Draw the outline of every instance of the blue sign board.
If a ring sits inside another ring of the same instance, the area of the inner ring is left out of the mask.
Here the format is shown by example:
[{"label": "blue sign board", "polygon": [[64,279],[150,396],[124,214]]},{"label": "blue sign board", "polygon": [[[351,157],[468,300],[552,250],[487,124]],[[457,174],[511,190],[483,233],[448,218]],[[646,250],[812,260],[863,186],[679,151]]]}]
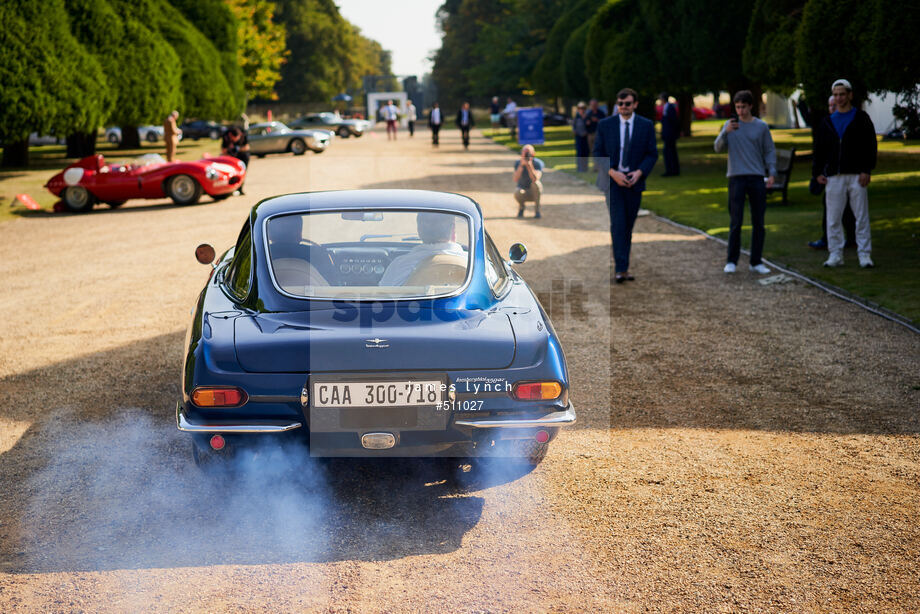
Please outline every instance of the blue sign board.
[{"label": "blue sign board", "polygon": [[544,143],[543,120],[543,110],[540,106],[533,108],[519,108],[517,112],[518,134],[518,143],[521,145],[529,144],[534,145],[541,145]]}]

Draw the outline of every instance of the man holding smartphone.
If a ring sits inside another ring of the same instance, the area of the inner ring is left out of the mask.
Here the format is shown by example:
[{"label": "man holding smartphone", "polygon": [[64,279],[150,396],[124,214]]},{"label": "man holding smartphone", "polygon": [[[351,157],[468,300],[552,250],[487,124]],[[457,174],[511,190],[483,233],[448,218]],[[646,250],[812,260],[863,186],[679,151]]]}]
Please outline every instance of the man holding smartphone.
[{"label": "man holding smartphone", "polygon": [[767,124],[752,114],[754,99],[750,90],[743,90],[736,93],[733,99],[735,114],[723,127],[715,141],[714,148],[717,153],[728,148],[727,176],[729,180],[729,202],[730,222],[727,261],[723,269],[725,273],[735,273],[740,253],[741,234],[745,198],[749,200],[751,212],[752,236],[750,255],[750,270],[761,275],[771,272],[761,261],[765,234],[766,189],[775,183],[776,161],[775,147]]}]

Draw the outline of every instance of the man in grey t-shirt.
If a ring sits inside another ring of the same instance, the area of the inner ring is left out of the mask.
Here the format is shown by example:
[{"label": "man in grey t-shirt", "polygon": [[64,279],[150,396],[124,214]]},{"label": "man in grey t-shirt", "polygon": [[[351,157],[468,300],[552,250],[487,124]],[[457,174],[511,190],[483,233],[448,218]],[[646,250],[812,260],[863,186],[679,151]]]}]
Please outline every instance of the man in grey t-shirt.
[{"label": "man in grey t-shirt", "polygon": [[715,141],[714,148],[717,153],[728,148],[728,164],[730,228],[729,232],[727,262],[724,268],[724,273],[735,273],[740,251],[740,243],[745,197],[749,199],[752,219],[752,235],[750,259],[750,270],[760,274],[765,274],[771,271],[761,262],[765,233],[764,219],[766,206],[766,189],[775,183],[776,167],[776,157],[774,144],[766,123],[752,115],[754,100],[751,91],[743,90],[736,93],[733,100],[737,116],[726,122]]}]

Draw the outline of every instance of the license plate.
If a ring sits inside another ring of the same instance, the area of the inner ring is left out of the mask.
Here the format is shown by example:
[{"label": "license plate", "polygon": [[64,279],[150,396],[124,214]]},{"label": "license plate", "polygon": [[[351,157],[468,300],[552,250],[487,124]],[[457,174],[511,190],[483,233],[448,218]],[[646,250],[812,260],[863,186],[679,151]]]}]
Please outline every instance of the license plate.
[{"label": "license plate", "polygon": [[393,407],[416,406],[434,406],[443,403],[446,387],[441,380],[414,380],[410,381],[364,382],[313,382],[312,407]]}]

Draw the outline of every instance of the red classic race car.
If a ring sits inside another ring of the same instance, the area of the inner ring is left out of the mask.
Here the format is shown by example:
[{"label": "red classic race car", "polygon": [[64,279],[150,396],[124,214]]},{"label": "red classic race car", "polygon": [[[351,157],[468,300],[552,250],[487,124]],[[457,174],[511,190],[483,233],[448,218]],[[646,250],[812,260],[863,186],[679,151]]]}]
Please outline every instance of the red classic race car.
[{"label": "red classic race car", "polygon": [[45,186],[53,194],[61,198],[66,209],[75,212],[90,211],[96,202],[103,202],[114,208],[133,198],[158,199],[169,196],[177,205],[196,204],[204,191],[215,200],[222,200],[241,187],[245,179],[246,165],[236,158],[227,156],[206,157],[194,162],[167,162],[159,154],[146,154],[126,163],[107,164],[103,156],[97,154],[79,160],[51,178]]}]

